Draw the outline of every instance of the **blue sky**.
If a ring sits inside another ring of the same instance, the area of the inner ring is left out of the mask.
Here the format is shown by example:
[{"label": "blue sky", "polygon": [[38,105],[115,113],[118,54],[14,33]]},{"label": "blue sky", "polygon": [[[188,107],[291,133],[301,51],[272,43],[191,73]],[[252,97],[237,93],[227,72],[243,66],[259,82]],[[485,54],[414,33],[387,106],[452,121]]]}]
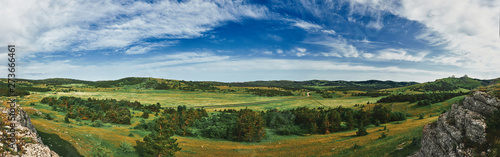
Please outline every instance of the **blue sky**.
[{"label": "blue sky", "polygon": [[[342,0],[338,1],[270,0],[236,1],[220,0],[160,1],[78,0],[72,1],[50,0],[29,0],[23,1],[8,0],[0,2],[1,9],[0,44],[17,44],[17,76],[22,78],[37,79],[62,77],[89,80],[109,80],[127,77],[150,77],[187,80],[225,81],[282,80],[366,80],[370,79],[425,82],[453,75],[461,76],[465,74],[475,78],[488,79],[500,77],[500,58],[499,13],[500,1],[488,0],[418,0]],[[0,68],[6,71],[7,51],[3,50],[0,55]]]}]

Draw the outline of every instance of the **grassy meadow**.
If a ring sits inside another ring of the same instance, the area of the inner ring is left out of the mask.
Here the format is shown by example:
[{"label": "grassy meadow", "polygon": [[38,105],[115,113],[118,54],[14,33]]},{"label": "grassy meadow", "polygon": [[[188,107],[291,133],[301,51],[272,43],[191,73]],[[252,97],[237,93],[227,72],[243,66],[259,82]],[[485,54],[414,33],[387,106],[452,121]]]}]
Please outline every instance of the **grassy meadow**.
[{"label": "grassy meadow", "polygon": [[[43,92],[31,92],[30,96],[18,97],[18,104],[31,115],[32,122],[42,137],[45,143],[52,149],[66,154],[59,154],[65,156],[88,156],[92,148],[99,144],[113,151],[115,157],[139,156],[136,152],[128,153],[119,152],[120,143],[125,141],[135,146],[137,140],[141,140],[151,132],[132,128],[142,120],[142,111],[129,109],[132,114],[131,125],[105,123],[103,127],[93,127],[90,120],[82,120],[78,122],[74,119],[70,119],[70,123],[64,123],[65,113],[52,110],[49,105],[40,103],[41,98],[48,97],[70,96],[83,98],[110,99],[136,101],[146,105],[160,103],[162,107],[176,107],[180,105],[197,108],[204,107],[210,114],[222,109],[245,109],[260,110],[277,109],[282,110],[305,106],[311,108],[326,107],[336,107],[340,106],[357,110],[362,108],[368,112],[377,104],[381,104],[391,109],[411,115],[407,120],[387,123],[379,126],[369,125],[367,129],[368,135],[364,136],[356,136],[357,129],[323,135],[276,135],[271,129],[266,129],[266,136],[259,142],[236,142],[219,139],[210,139],[199,136],[174,136],[182,150],[176,153],[177,156],[404,156],[409,155],[419,149],[419,143],[412,143],[414,138],[419,139],[422,135],[422,128],[427,124],[437,120],[438,116],[444,111],[448,110],[452,104],[461,101],[464,96],[456,97],[445,101],[422,107],[410,102],[381,103],[375,103],[383,97],[354,96],[350,94],[364,92],[359,90],[333,91],[333,98],[323,98],[320,93],[310,92],[311,96],[307,97],[305,91],[295,91],[293,96],[282,96],[266,97],[243,92],[216,92],[172,90],[160,90],[140,88],[139,86],[127,86],[107,88],[94,87],[83,84],[65,84],[54,86],[50,85],[53,91]],[[418,94],[423,92],[410,91],[405,87],[380,90],[395,93],[414,93]],[[246,87],[238,87],[218,86],[222,89],[241,91]],[[44,114],[50,114],[54,119],[48,120],[38,114],[40,112]],[[153,113],[145,122],[153,121],[156,117]],[[422,120],[416,115],[425,114]],[[387,134],[386,138],[380,138],[382,133]],[[265,87],[253,87],[251,88],[272,89]],[[48,85],[36,85],[40,87],[48,87]],[[5,106],[6,98],[2,97]]]}]

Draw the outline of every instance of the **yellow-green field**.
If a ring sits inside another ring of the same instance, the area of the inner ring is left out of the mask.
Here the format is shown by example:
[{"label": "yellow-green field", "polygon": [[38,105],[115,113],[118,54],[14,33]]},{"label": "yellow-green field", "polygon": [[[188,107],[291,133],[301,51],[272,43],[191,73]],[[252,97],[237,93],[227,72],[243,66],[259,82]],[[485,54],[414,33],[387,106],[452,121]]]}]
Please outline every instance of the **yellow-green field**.
[{"label": "yellow-green field", "polygon": [[[136,145],[135,140],[142,140],[149,132],[132,129],[142,118],[138,118],[143,112],[133,110],[132,125],[120,125],[106,123],[104,127],[97,128],[89,125],[91,121],[85,120],[78,122],[72,119],[69,124],[63,122],[65,113],[53,111],[48,105],[39,103],[43,97],[72,96],[86,98],[107,99],[111,98],[119,100],[139,101],[143,104],[155,104],[159,102],[164,107],[175,107],[179,105],[185,105],[189,107],[206,107],[209,112],[221,109],[234,109],[247,108],[257,110],[265,110],[274,108],[283,109],[289,109],[301,106],[306,106],[311,108],[322,107],[335,107],[340,106],[358,109],[362,107],[354,107],[355,103],[363,105],[365,110],[370,110],[376,104],[367,104],[367,102],[375,102],[382,97],[355,97],[350,94],[336,93],[337,97],[326,99],[315,93],[310,97],[297,94],[292,96],[263,97],[245,93],[190,92],[173,90],[146,90],[142,89],[102,88],[96,89],[86,88],[76,85],[71,86],[77,88],[79,92],[43,92],[35,93],[20,99],[19,103],[32,117],[32,122],[39,132],[57,135],[72,144],[80,154],[87,156],[91,148],[100,143],[117,153],[119,145],[123,141]],[[371,125],[368,129],[369,135],[360,137],[355,136],[355,130],[324,135],[294,136],[279,136],[268,130],[264,139],[260,142],[255,143],[235,142],[197,137],[188,137],[174,136],[178,141],[182,150],[175,155],[182,156],[389,156],[393,153],[406,150],[397,150],[410,144],[414,137],[420,137],[424,125],[437,120],[438,115],[444,110],[449,110],[450,105],[461,98],[454,98],[442,103],[434,104],[428,107],[417,107],[413,104],[403,103],[384,103],[383,105],[391,107],[395,111],[407,112],[415,116],[405,121],[388,123],[377,127]],[[50,121],[33,115],[37,110],[43,113],[50,113],[55,119]],[[115,156],[137,156],[137,154],[116,153]],[[414,117],[421,113],[427,114],[423,120]],[[387,134],[387,138],[379,139],[383,131]],[[156,118],[152,113],[147,121]],[[355,149],[351,148],[356,144],[362,147]],[[35,103],[35,106],[29,106],[30,103]],[[131,132],[134,137],[128,137]],[[383,130],[385,125],[387,130]]]}]

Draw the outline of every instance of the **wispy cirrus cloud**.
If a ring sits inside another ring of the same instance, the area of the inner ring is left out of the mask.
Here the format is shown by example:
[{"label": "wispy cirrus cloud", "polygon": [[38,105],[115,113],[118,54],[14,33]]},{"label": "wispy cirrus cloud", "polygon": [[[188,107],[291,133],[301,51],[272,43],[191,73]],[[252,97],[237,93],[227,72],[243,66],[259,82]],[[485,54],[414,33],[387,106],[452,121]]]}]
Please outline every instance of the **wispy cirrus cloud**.
[{"label": "wispy cirrus cloud", "polygon": [[[236,21],[244,17],[255,18],[265,18],[267,10],[265,7],[248,4],[240,1],[206,0],[197,0],[181,2],[175,1],[157,1],[150,3],[138,1],[117,1],[113,0],[95,1],[78,0],[72,1],[46,0],[28,0],[23,2],[11,1],[4,1],[0,2],[4,9],[0,10],[0,14],[10,16],[1,16],[0,21],[8,21],[9,24],[0,25],[0,33],[4,36],[0,39],[0,43],[15,43],[29,47],[26,51],[35,52],[95,50],[109,48],[123,48],[137,43],[146,38],[171,39],[182,39],[198,37],[204,32],[211,30],[227,21]],[[144,53],[147,47],[132,47],[125,53]]]}]

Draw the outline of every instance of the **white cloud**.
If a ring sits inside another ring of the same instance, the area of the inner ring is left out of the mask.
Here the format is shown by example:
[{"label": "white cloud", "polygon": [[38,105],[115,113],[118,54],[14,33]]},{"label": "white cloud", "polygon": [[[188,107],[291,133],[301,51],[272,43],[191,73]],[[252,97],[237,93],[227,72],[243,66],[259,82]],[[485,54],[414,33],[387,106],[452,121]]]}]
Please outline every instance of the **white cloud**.
[{"label": "white cloud", "polygon": [[302,57],[308,55],[309,53],[306,48],[296,48],[292,50],[289,52],[297,56],[298,57]]},{"label": "white cloud", "polygon": [[[388,48],[388,49],[379,50],[377,55],[373,58],[385,60],[394,60],[411,61],[415,61],[415,62],[419,61],[423,61],[425,56],[428,56],[426,55],[430,53],[428,52],[421,52],[415,55],[412,55],[408,53],[408,51],[409,50]],[[374,56],[372,55],[364,55],[364,57],[368,58],[372,58]]]},{"label": "white cloud", "polygon": [[333,35],[337,33],[333,30],[321,30],[322,32]]},{"label": "white cloud", "polygon": [[276,53],[279,54],[283,54],[283,50],[279,49],[276,49]]},{"label": "white cloud", "polygon": [[347,40],[339,37],[337,38],[330,37],[326,37],[326,38],[319,40],[311,40],[305,41],[305,43],[314,44],[320,45],[328,47],[332,49],[330,52],[326,52],[320,53],[324,56],[347,57],[359,57],[362,52],[358,51],[356,47],[348,43]]},{"label": "white cloud", "polygon": [[[52,0],[27,0],[25,1],[0,1],[0,5],[5,9],[0,9],[0,21],[4,21],[4,24],[0,25],[1,43],[13,43],[27,47],[26,52],[48,52],[62,50],[93,50],[107,48],[121,48],[133,45],[145,38],[153,38],[174,39],[199,37],[205,32],[228,21],[238,20],[243,17],[260,18],[266,18],[267,8],[248,4],[240,1],[208,0],[195,0],[182,2],[172,1],[159,1],[152,3],[133,1],[119,1],[107,0],[99,1],[77,0],[72,1]],[[127,53],[142,53],[148,48],[132,47]]]},{"label": "white cloud", "polygon": [[410,20],[416,21],[426,26],[426,29],[415,38],[423,40],[434,46],[440,46],[446,49],[444,53],[430,59],[432,61],[440,64],[457,66],[476,71],[483,71],[482,76],[491,76],[493,74],[500,75],[500,69],[494,67],[500,67],[500,48],[498,32],[499,22],[500,16],[498,8],[500,8],[500,1],[455,0],[442,0],[438,1],[432,0],[404,0],[400,1],[388,0],[359,0],[350,2],[356,6],[365,6],[369,11],[390,12],[394,14]]},{"label": "white cloud", "polygon": [[264,53],[262,54],[271,55],[273,54],[273,52],[266,50],[262,52]]},{"label": "white cloud", "polygon": [[303,29],[306,30],[312,30],[321,29],[322,27],[322,26],[302,20],[298,19],[300,20],[292,20],[294,23],[292,25]]}]

